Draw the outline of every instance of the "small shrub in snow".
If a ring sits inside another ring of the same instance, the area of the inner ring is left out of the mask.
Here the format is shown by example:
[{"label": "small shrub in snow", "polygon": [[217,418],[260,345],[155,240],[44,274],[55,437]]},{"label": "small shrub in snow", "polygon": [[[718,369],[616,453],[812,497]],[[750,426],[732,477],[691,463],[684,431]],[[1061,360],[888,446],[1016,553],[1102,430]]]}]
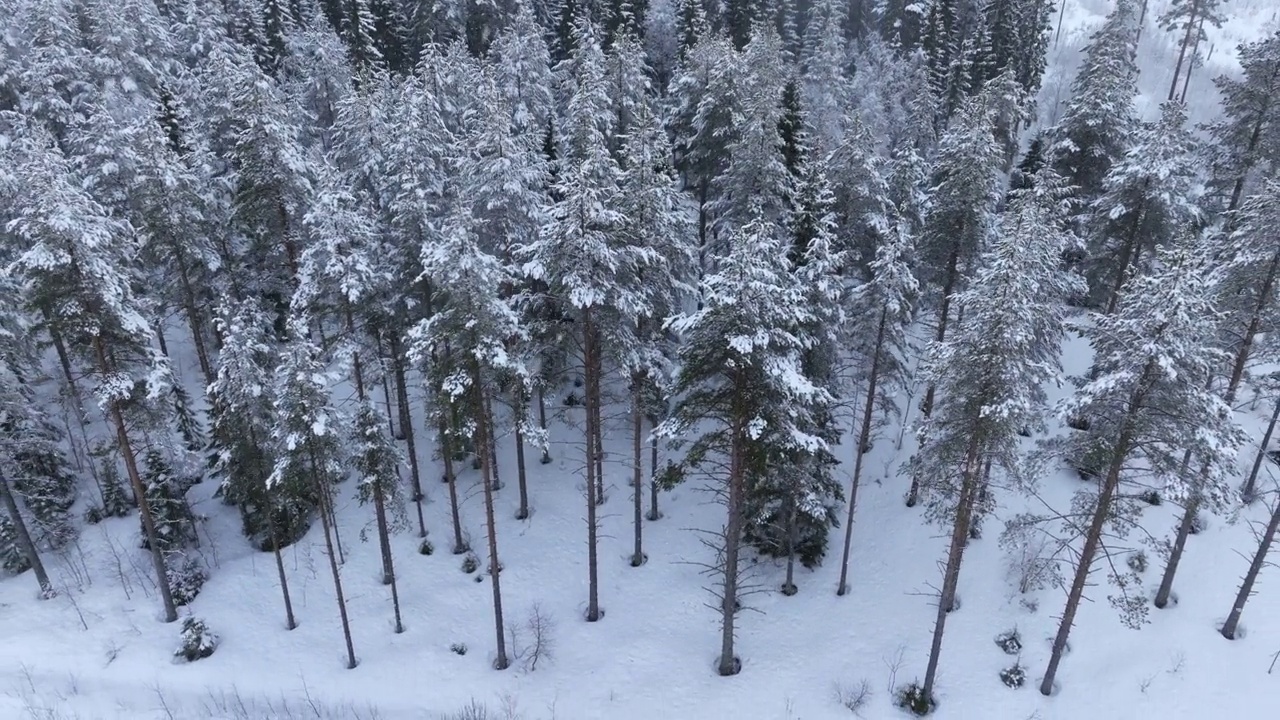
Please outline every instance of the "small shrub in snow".
[{"label": "small shrub in snow", "polygon": [[1139,496],[1140,499],[1152,506],[1160,506],[1162,503],[1162,499],[1158,492],[1152,488],[1143,492]]},{"label": "small shrub in snow", "polygon": [[895,690],[895,705],[917,716],[924,716],[930,713],[936,706],[934,699],[925,696],[922,689],[918,683],[913,682]]},{"label": "small shrub in snow", "polygon": [[476,572],[479,567],[479,561],[475,554],[469,553],[465,556],[461,568],[464,573],[469,574]]},{"label": "small shrub in snow", "polygon": [[24,572],[32,566],[18,544],[16,528],[7,514],[0,513],[0,566],[8,573],[17,574]]},{"label": "small shrub in snow", "polygon": [[1006,631],[996,636],[995,642],[1007,655],[1017,655],[1022,650],[1022,642],[1018,631],[1015,627],[1014,629]]},{"label": "small shrub in snow", "polygon": [[454,643],[450,646],[450,650],[454,653],[460,656],[465,656],[468,650],[466,645],[462,643]]},{"label": "small shrub in snow", "polygon": [[174,602],[178,606],[188,605],[197,597],[208,577],[198,560],[179,553],[167,553],[166,558],[166,573]]},{"label": "small shrub in snow", "polygon": [[1009,688],[1019,688],[1024,685],[1026,678],[1026,673],[1024,668],[1018,662],[1015,665],[1001,670],[999,676],[1002,682]]},{"label": "small shrub in snow", "polygon": [[1197,513],[1193,516],[1189,530],[1190,534],[1195,535],[1199,534],[1207,528],[1207,522],[1204,515],[1200,513]]},{"label": "small shrub in snow", "polygon": [[180,635],[180,645],[174,653],[175,657],[191,662],[211,656],[217,648],[219,640],[218,636],[210,631],[204,621],[193,617],[188,617],[184,619]]},{"label": "small shrub in snow", "polygon": [[1128,567],[1136,573],[1141,573],[1145,572],[1148,566],[1148,559],[1144,551],[1137,551],[1129,555],[1127,562]]},{"label": "small shrub in snow", "polygon": [[861,716],[861,712],[871,700],[872,694],[870,683],[864,679],[855,685],[849,686],[841,684],[836,686],[835,693],[838,702],[856,716]]},{"label": "small shrub in snow", "polygon": [[418,550],[419,554],[426,556],[431,556],[434,552],[434,545],[428,540],[424,539],[420,544]]}]

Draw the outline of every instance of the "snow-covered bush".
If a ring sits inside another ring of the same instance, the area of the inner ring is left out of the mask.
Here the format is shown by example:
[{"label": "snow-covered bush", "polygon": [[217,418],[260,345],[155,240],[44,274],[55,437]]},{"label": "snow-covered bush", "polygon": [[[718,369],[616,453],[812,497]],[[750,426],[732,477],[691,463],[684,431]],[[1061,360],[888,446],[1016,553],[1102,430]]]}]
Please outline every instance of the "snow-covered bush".
[{"label": "snow-covered bush", "polygon": [[1007,655],[1016,655],[1023,649],[1019,631],[1015,628],[999,634],[995,638],[995,642]]},{"label": "snow-covered bush", "polygon": [[936,701],[930,697],[926,697],[921,686],[916,682],[911,682],[895,690],[895,705],[917,716],[924,716],[930,713],[936,706]]},{"label": "snow-covered bush", "polygon": [[24,572],[30,568],[30,562],[18,544],[15,526],[6,514],[0,512],[0,568],[9,573],[18,574]]},{"label": "snow-covered bush", "polygon": [[479,567],[479,561],[476,555],[468,553],[464,559],[461,568],[464,573],[469,574],[476,572]]},{"label": "snow-covered bush", "polygon": [[1014,688],[1018,688],[1022,687],[1026,679],[1026,674],[1025,670],[1018,662],[1014,665],[1000,671],[999,676],[1001,680],[1007,687]]},{"label": "snow-covered bush", "polygon": [[1141,573],[1145,572],[1148,566],[1148,560],[1144,551],[1137,551],[1129,555],[1126,562],[1129,568],[1136,573]]},{"label": "snow-covered bush", "polygon": [[219,645],[219,637],[211,631],[203,620],[192,617],[186,617],[183,621],[178,648],[174,652],[175,657],[191,662],[211,656]]},{"label": "snow-covered bush", "polygon": [[190,604],[197,596],[208,578],[207,573],[198,560],[181,553],[166,553],[166,573],[175,605],[181,606]]}]

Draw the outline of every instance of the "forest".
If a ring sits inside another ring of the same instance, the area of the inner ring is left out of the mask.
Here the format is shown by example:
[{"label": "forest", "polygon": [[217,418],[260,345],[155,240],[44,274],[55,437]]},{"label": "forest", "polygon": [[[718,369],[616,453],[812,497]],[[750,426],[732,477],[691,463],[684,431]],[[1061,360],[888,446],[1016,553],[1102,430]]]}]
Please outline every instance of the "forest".
[{"label": "forest", "polygon": [[[1012,607],[1050,624],[1044,648],[1001,626],[999,684],[1067,694],[1073,638],[1151,624],[1186,596],[1216,593],[1218,642],[1238,639],[1263,587],[1280,521],[1270,444],[1280,413],[1280,26],[1230,49],[1212,43],[1239,0],[1117,0],[1089,28],[1073,75],[1049,110],[1043,85],[1069,0],[0,0],[0,562],[5,612],[91,630],[90,596],[161,626],[179,661],[208,666],[232,629],[209,620],[205,589],[250,584],[271,594],[273,646],[314,625],[356,674],[391,636],[412,636],[431,597],[404,577],[474,585],[464,615],[484,624],[483,667],[529,676],[553,663],[553,632],[590,635],[615,623],[715,623],[699,640],[707,677],[760,674],[743,626],[792,622],[792,596],[832,595],[830,609],[889,583],[866,560],[899,541],[929,556],[910,585],[870,603],[882,609],[927,594],[927,626],[892,670],[884,712],[940,714],[970,691],[946,673],[967,659],[945,630],[962,613],[983,612],[966,573],[974,546],[997,545]],[[657,562],[687,567],[688,587],[660,587],[699,608],[685,618],[657,617],[620,596]],[[1231,526],[1234,540],[1214,551],[1235,585],[1214,588],[1178,568],[1199,536]],[[1139,90],[1142,35],[1161,32],[1175,60],[1157,96]],[[522,559],[554,550],[562,570],[527,615],[509,601],[543,586]],[[840,689],[830,717],[861,716],[872,701],[867,683]],[[298,552],[325,581],[326,610],[308,612]],[[1229,71],[1207,76],[1211,52],[1234,54]],[[468,647],[445,636],[424,640],[463,656]],[[263,563],[248,576],[218,554]],[[31,657],[11,643],[12,669]],[[391,631],[358,622],[374,612]],[[774,662],[803,662],[776,647]]]}]

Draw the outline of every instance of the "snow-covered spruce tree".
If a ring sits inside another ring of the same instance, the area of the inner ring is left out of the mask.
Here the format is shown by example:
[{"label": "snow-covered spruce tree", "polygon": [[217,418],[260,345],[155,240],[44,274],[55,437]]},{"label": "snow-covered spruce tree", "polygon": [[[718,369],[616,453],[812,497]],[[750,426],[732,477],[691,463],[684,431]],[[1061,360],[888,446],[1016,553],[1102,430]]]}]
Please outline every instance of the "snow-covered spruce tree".
[{"label": "snow-covered spruce tree", "polygon": [[284,483],[268,484],[276,460],[271,441],[274,425],[272,367],[277,353],[271,320],[254,299],[221,306],[215,321],[219,336],[223,338],[215,379],[206,392],[210,404],[213,477],[220,478],[219,495],[239,508],[244,532],[256,549],[273,551],[286,613],[286,627],[291,630],[296,627],[281,548],[298,540],[309,528],[316,501],[313,485],[302,478],[287,478]]},{"label": "snow-covered spruce tree", "polygon": [[1193,58],[1188,56],[1189,49],[1194,54],[1194,46],[1203,40],[1208,40],[1203,28],[1206,22],[1215,28],[1220,28],[1225,19],[1221,6],[1225,0],[1171,0],[1167,9],[1157,20],[1161,28],[1167,32],[1180,34],[1178,59],[1175,65],[1167,100],[1171,103],[1175,98],[1185,61],[1189,75]]},{"label": "snow-covered spruce tree", "polygon": [[[1193,247],[1157,251],[1157,271],[1127,283],[1114,314],[1093,314],[1082,331],[1095,348],[1093,377],[1079,380],[1076,392],[1059,406],[1060,415],[1090,417],[1090,431],[1055,442],[1066,448],[1104,438],[1104,455],[1096,495],[1088,490],[1072,505],[1085,508],[1089,520],[1050,659],[1039,690],[1047,696],[1054,691],[1056,674],[1108,522],[1128,523],[1118,492],[1127,460],[1139,452],[1155,477],[1166,483],[1166,493],[1181,498],[1191,489],[1181,459],[1186,449],[1203,462],[1206,476],[1201,489],[1211,493],[1226,480],[1243,437],[1223,399],[1206,387],[1205,379],[1226,360],[1223,353],[1215,348],[1218,314],[1212,306],[1219,277]],[[1122,597],[1117,601],[1132,611],[1141,600]]]},{"label": "snow-covered spruce tree", "polygon": [[620,274],[634,275],[653,252],[646,247],[627,245],[621,231],[621,169],[609,151],[607,135],[614,121],[604,69],[605,61],[590,23],[580,19],[575,27],[575,49],[564,69],[570,71],[570,94],[560,130],[553,206],[537,240],[516,251],[525,262],[524,273],[547,284],[551,295],[578,327],[583,369],[586,447],[585,472],[588,536],[588,622],[599,620],[597,549],[597,505],[603,502],[601,431],[601,384],[605,355],[613,351],[606,334],[615,323],[630,323],[645,309],[634,289],[623,284]]},{"label": "snow-covered spruce tree", "polygon": [[330,396],[334,379],[319,362],[319,349],[309,340],[307,316],[301,314],[291,318],[288,337],[280,352],[273,380],[273,404],[275,412],[272,440],[275,462],[266,484],[271,487],[311,481],[316,497],[346,645],[349,670],[357,665],[339,569],[339,551],[335,547],[334,485],[344,479],[340,418],[331,403]]},{"label": "snow-covered spruce tree", "polygon": [[694,437],[682,462],[667,479],[674,483],[694,470],[713,473],[726,505],[727,520],[715,543],[716,561],[708,567],[717,584],[713,591],[721,614],[721,646],[717,669],[722,676],[736,674],[742,666],[734,651],[735,626],[742,590],[741,551],[746,489],[751,473],[770,457],[793,452],[816,452],[828,449],[821,438],[813,434],[813,406],[825,407],[831,397],[804,377],[800,364],[806,344],[799,328],[814,320],[798,278],[787,270],[788,239],[777,234],[772,223],[758,217],[735,233],[726,256],[717,259],[717,271],[703,279],[703,308],[671,319],[667,325],[684,338],[677,356],[680,368],[672,393],[677,402],[672,415],[658,430],[667,438]]},{"label": "snow-covered spruce tree", "polygon": [[870,279],[855,286],[850,293],[847,314],[851,322],[846,334],[852,342],[854,368],[852,374],[853,386],[859,394],[860,412],[856,433],[854,467],[847,499],[847,512],[844,541],[837,595],[848,593],[848,569],[855,511],[864,458],[874,442],[874,435],[879,428],[878,417],[891,418],[901,413],[895,395],[908,384],[909,325],[914,319],[919,287],[911,270],[913,236],[907,222],[895,214],[881,241],[870,267]]},{"label": "snow-covered spruce tree", "polygon": [[1089,238],[1083,270],[1088,279],[1094,305],[1108,314],[1114,310],[1124,284],[1134,275],[1145,271],[1155,247],[1198,223],[1200,218],[1194,188],[1197,172],[1196,143],[1185,122],[1186,107],[1176,102],[1164,103],[1159,121],[1144,124],[1135,132],[1129,149],[1111,165],[1103,180],[1102,193],[1090,206]]},{"label": "snow-covered spruce tree", "polygon": [[921,12],[923,6],[910,0],[883,0],[879,7],[879,18],[878,27],[879,33],[885,42],[896,51],[904,55],[909,55],[919,47],[922,31],[922,21]]},{"label": "snow-covered spruce tree", "polygon": [[989,40],[985,48],[977,48],[982,55],[980,78],[984,83],[1009,70],[1026,95],[1034,96],[1038,92],[1045,67],[1054,3],[1050,0],[990,0],[980,10]]},{"label": "snow-covered spruce tree", "polygon": [[358,478],[357,493],[361,504],[373,503],[382,564],[382,583],[390,586],[392,598],[396,633],[403,632],[398,592],[389,535],[408,526],[400,484],[399,467],[403,461],[402,455],[386,432],[386,418],[367,398],[360,403],[352,430],[352,459]]},{"label": "snow-covered spruce tree", "polygon": [[1138,70],[1135,61],[1138,20],[1137,0],[1118,0],[1103,26],[1092,35],[1081,66],[1071,88],[1071,97],[1060,120],[1052,130],[1049,152],[1050,163],[1076,190],[1078,198],[1086,205],[1101,195],[1104,179],[1112,164],[1122,158],[1136,123],[1134,103]]},{"label": "snow-covered spruce tree", "polygon": [[939,599],[929,660],[918,698],[931,706],[947,614],[953,609],[964,552],[972,530],[995,503],[988,481],[987,467],[1003,472],[1014,484],[1026,482],[1019,433],[1042,426],[1046,408],[1045,385],[1056,380],[1065,325],[1065,298],[1078,291],[1079,279],[1061,270],[1061,252],[1076,241],[1066,226],[1065,199],[1061,181],[1048,169],[1039,175],[1034,189],[1016,192],[980,262],[970,287],[955,297],[964,319],[952,336],[931,346],[923,373],[938,390],[939,401],[933,413],[921,421],[919,449],[904,469],[921,480],[921,491],[931,519],[951,525],[950,541]]},{"label": "snow-covered spruce tree", "polygon": [[[1218,306],[1226,315],[1223,340],[1233,356],[1228,377],[1228,389],[1237,389],[1244,378],[1246,367],[1260,333],[1271,333],[1276,325],[1275,309],[1280,273],[1280,249],[1273,240],[1275,228],[1280,221],[1280,178],[1267,179],[1256,193],[1248,197],[1230,219],[1233,230],[1221,238],[1224,282]],[[1255,472],[1240,491],[1247,503],[1255,499]],[[1230,404],[1235,399],[1233,394],[1225,399]]]},{"label": "snow-covered spruce tree", "polygon": [[1222,99],[1223,117],[1210,124],[1208,130],[1213,140],[1211,162],[1213,176],[1210,183],[1215,195],[1227,194],[1227,198],[1217,203],[1228,211],[1235,210],[1246,195],[1247,186],[1256,179],[1256,168],[1265,168],[1280,157],[1280,123],[1276,108],[1280,106],[1280,30],[1258,41],[1240,45],[1237,54],[1242,70],[1242,78],[1231,75],[1218,76],[1214,82]]},{"label": "snow-covered spruce tree", "polygon": [[142,403],[154,402],[170,380],[167,362],[150,348],[154,331],[144,317],[143,302],[134,295],[130,273],[137,252],[133,227],[117,219],[87,193],[75,175],[71,163],[45,130],[27,126],[15,128],[17,135],[4,150],[4,162],[14,162],[17,192],[10,196],[6,214],[14,218],[7,229],[27,245],[9,269],[22,279],[29,306],[42,310],[49,323],[83,358],[86,368],[92,368],[99,380],[96,392],[100,404],[114,425],[116,438],[151,546],[151,555],[167,623],[176,620],[177,616],[151,513],[145,501],[145,494],[123,406],[142,387]]},{"label": "snow-covered spruce tree", "polygon": [[807,110],[808,124],[812,131],[812,141],[818,158],[824,158],[843,142],[852,97],[848,71],[848,48],[841,30],[839,20],[839,4],[833,0],[824,0],[814,6],[806,30],[809,38],[805,45],[809,48],[803,59],[800,85],[803,104]]},{"label": "snow-covered spruce tree", "polygon": [[[996,208],[1002,197],[1001,149],[993,136],[996,109],[986,93],[966,101],[940,142],[931,173],[933,186],[917,249],[920,269],[918,273],[925,301],[938,309],[933,341],[944,342],[953,319],[953,295],[964,288],[964,278],[989,240],[996,224]],[[931,414],[936,390],[930,383],[920,407],[925,418]],[[908,507],[915,504],[917,478],[913,478],[912,489],[907,498]]]},{"label": "snow-covered spruce tree", "polygon": [[552,78],[549,52],[541,27],[537,24],[532,1],[522,0],[511,23],[496,39],[491,50],[498,85],[511,112],[511,131],[539,147],[542,134],[548,126],[552,112]]},{"label": "snow-covered spruce tree", "polygon": [[[623,220],[619,230],[627,246],[647,248],[651,253],[625,282],[632,284],[643,306],[629,325],[620,325],[616,331],[620,349],[619,362],[630,381],[632,437],[632,473],[634,544],[631,562],[634,567],[643,564],[642,510],[644,474],[642,464],[643,425],[646,419],[656,426],[653,408],[669,383],[671,342],[661,326],[665,318],[675,313],[694,292],[689,283],[695,255],[692,243],[693,232],[674,173],[667,137],[656,111],[647,102],[638,108],[622,151],[623,174],[620,179],[620,210]],[[656,494],[656,478],[651,489]],[[657,514],[655,502],[651,513]]]},{"label": "snow-covered spruce tree", "polygon": [[[411,360],[426,369],[428,386],[445,412],[458,419],[447,432],[476,438],[478,447],[485,447],[492,428],[489,398],[498,391],[500,375],[513,375],[527,382],[529,375],[521,357],[508,351],[521,345],[525,335],[518,315],[499,290],[514,279],[513,269],[480,245],[468,203],[455,197],[442,221],[440,236],[427,239],[421,246],[421,262],[438,295],[435,313],[415,326],[406,337]],[[492,584],[496,638],[495,669],[506,669],[510,663],[507,653],[500,584],[501,566],[498,555],[490,454],[482,452],[480,456],[486,519],[489,571]]]},{"label": "snow-covered spruce tree", "polygon": [[834,198],[835,246],[849,266],[857,269],[859,278],[866,278],[870,264],[882,242],[884,233],[888,230],[893,209],[890,187],[884,175],[886,164],[877,152],[875,139],[860,117],[856,116],[849,123],[842,142],[824,161],[825,170]]}]

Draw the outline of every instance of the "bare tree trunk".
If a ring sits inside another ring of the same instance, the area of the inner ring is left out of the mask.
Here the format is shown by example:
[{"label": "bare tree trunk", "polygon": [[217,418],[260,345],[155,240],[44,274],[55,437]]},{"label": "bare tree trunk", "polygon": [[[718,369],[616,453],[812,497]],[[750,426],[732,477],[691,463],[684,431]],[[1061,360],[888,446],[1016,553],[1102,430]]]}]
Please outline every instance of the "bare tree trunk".
[{"label": "bare tree trunk", "polygon": [[1158,590],[1153,600],[1153,604],[1157,608],[1162,609],[1166,607],[1170,599],[1173,583],[1183,552],[1197,513],[1199,503],[1193,498],[1185,507]]},{"label": "bare tree trunk", "polygon": [[[46,328],[59,360],[60,365],[76,403],[80,405],[80,397],[68,351],[60,333],[52,321],[49,311],[41,309],[46,321]],[[83,407],[81,408],[82,422],[84,419]]]},{"label": "bare tree trunk", "polygon": [[1242,497],[1246,503],[1252,503],[1256,498],[1256,482],[1262,464],[1267,454],[1267,449],[1280,416],[1280,399],[1278,399],[1256,456],[1249,476],[1241,490]]},{"label": "bare tree trunk", "polygon": [[314,451],[309,451],[314,482],[318,491],[321,505],[321,518],[335,590],[348,656],[348,669],[354,669],[358,663],[354,651],[352,635],[340,575],[338,559],[335,551],[333,527],[331,523],[332,513],[332,483],[319,472],[319,465],[314,455]]},{"label": "bare tree trunk", "polygon": [[586,617],[587,622],[597,622],[600,618],[598,591],[598,558],[597,537],[598,531],[597,508],[598,502],[596,486],[596,435],[594,426],[596,417],[593,408],[596,399],[593,389],[593,378],[595,367],[593,359],[595,339],[591,309],[585,308],[583,318],[585,379],[584,396],[586,450],[585,455],[588,546],[588,606]]},{"label": "bare tree trunk", "polygon": [[724,541],[724,576],[721,601],[722,625],[721,651],[718,666],[718,673],[722,676],[734,675],[741,669],[734,652],[735,620],[737,609],[738,569],[741,538],[741,510],[744,487],[743,446],[744,442],[743,421],[736,419],[731,434],[730,466],[728,482],[727,517]]},{"label": "bare tree trunk", "polygon": [[[539,383],[537,389],[538,412],[540,428],[545,438],[547,435],[547,422],[544,389],[541,383]],[[550,464],[552,460],[549,451],[549,438],[548,441],[548,446],[543,448],[540,460],[540,464]]]},{"label": "bare tree trunk", "polygon": [[1195,62],[1198,55],[1198,48],[1203,32],[1204,16],[1202,15],[1199,19],[1196,35],[1192,48],[1191,57],[1188,63],[1187,70],[1184,79],[1183,87],[1179,97],[1179,102],[1185,104],[1189,86],[1195,66]]},{"label": "bare tree trunk", "polygon": [[212,383],[216,376],[207,350],[204,329],[204,323],[190,278],[188,268],[185,259],[175,246],[174,253],[178,268],[183,291],[183,300],[184,308],[201,372],[205,379],[206,385]]},{"label": "bare tree trunk", "polygon": [[837,596],[842,596],[848,592],[847,580],[855,509],[865,450],[870,441],[871,430],[874,419],[874,410],[880,364],[888,318],[886,309],[882,309],[868,382],[868,387],[864,403],[863,414],[856,447],[854,468],[847,506],[847,515],[840,576],[837,592]]},{"label": "bare tree trunk", "polygon": [[337,548],[339,563],[345,565],[345,554],[341,540],[339,529],[336,516],[336,508],[331,500],[331,496],[325,496],[329,498],[325,503],[323,507],[327,509],[329,519]]},{"label": "bare tree trunk", "polygon": [[[953,250],[948,261],[946,281],[944,285],[942,303],[940,308],[938,325],[934,341],[941,343],[945,340],[953,291],[958,279],[958,267],[959,253],[958,248]],[[921,419],[928,419],[931,415],[935,399],[936,387],[931,383],[927,388],[926,393],[921,405]],[[906,503],[907,507],[914,507],[918,501],[920,478],[913,473]]]},{"label": "bare tree trunk", "polygon": [[161,354],[168,359],[170,355],[167,344],[167,339],[164,333],[164,323],[162,318],[157,318],[155,322],[155,330],[158,346]]},{"label": "bare tree trunk", "polygon": [[643,504],[643,473],[642,460],[643,438],[643,414],[641,406],[641,388],[642,378],[638,372],[632,377],[632,430],[633,502],[634,548],[630,564],[634,567],[640,567],[645,561],[642,544]]},{"label": "bare tree trunk", "polygon": [[416,450],[416,434],[413,427],[412,415],[409,400],[405,368],[400,338],[396,333],[390,333],[389,338],[392,366],[395,381],[400,428],[406,442],[413,496],[419,529],[419,537],[426,537],[427,533],[422,505],[424,498],[421,481],[418,456]]},{"label": "bare tree trunk", "polygon": [[786,546],[787,559],[784,582],[780,591],[787,596],[795,595],[799,590],[794,581],[795,549],[797,537],[797,518],[796,501],[794,493],[788,493],[786,500],[785,520]]},{"label": "bare tree trunk", "polygon": [[[510,664],[506,652],[500,583],[500,566],[497,542],[492,477],[490,473],[491,455],[482,450],[479,454],[481,458],[481,470],[484,492],[490,577],[492,583],[494,614],[496,634],[496,656],[494,665],[497,670],[506,669]],[[488,411],[488,403],[481,385],[482,377],[478,363],[473,361],[473,380],[474,410],[476,417],[478,447],[483,448],[489,444]]]},{"label": "bare tree trunk", "polygon": [[452,444],[446,418],[442,415],[440,421],[440,431],[441,452],[445,468],[445,480],[448,485],[449,491],[452,524],[454,533],[454,545],[452,551],[455,555],[465,553],[470,549],[463,539],[461,524],[455,473],[454,473]]},{"label": "bare tree trunk", "polygon": [[[271,515],[274,510],[274,489],[267,487],[267,500],[269,504],[267,526],[269,530],[272,550],[278,573],[286,614],[286,630],[292,630],[296,628],[297,624],[293,610],[288,585],[286,572],[278,537],[276,525]],[[258,477],[265,487],[270,472],[265,468],[261,451],[255,453]],[[260,448],[255,429],[250,425],[249,431],[250,441],[255,448]]]},{"label": "bare tree trunk", "polygon": [[45,599],[52,598],[55,594],[54,590],[11,491],[7,479],[0,475],[0,504],[3,504],[14,526],[18,544],[32,569],[40,587],[40,598]]},{"label": "bare tree trunk", "polygon": [[1188,46],[1190,45],[1193,32],[1196,26],[1196,21],[1200,0],[1193,0],[1187,22],[1187,28],[1183,39],[1180,45],[1180,49],[1168,95],[1167,100],[1171,102],[1175,99],[1178,82]]},{"label": "bare tree trunk", "polygon": [[397,405],[393,403],[391,395],[391,374],[388,370],[386,357],[383,346],[382,334],[378,332],[375,336],[380,368],[380,377],[385,403],[387,409],[388,431],[391,437],[397,440],[405,440],[403,434],[397,431],[395,420],[398,416],[399,411]]},{"label": "bare tree trunk", "polygon": [[519,520],[527,519],[530,515],[528,493],[526,464],[524,450],[524,440],[523,427],[528,411],[528,397],[522,381],[517,380],[516,400],[518,404],[515,415],[515,421],[514,437],[517,466],[517,474],[519,498],[519,507],[515,516]]},{"label": "bare tree trunk", "polygon": [[1233,402],[1253,347],[1253,342],[1261,327],[1261,323],[1271,304],[1271,295],[1280,266],[1280,248],[1273,254],[1267,273],[1259,290],[1258,299],[1234,358],[1231,373],[1228,380],[1228,390],[1224,396],[1228,406]]},{"label": "bare tree trunk", "polygon": [[[165,612],[165,622],[174,622],[177,618],[177,613],[170,587],[164,557],[158,538],[156,527],[145,494],[145,490],[138,469],[123,415],[117,400],[113,398],[108,403],[108,409],[116,427],[117,440],[138,505],[152,560],[157,582]],[[114,371],[108,360],[102,339],[99,335],[93,340],[101,371],[105,375],[109,375]]]},{"label": "bare tree trunk", "polygon": [[378,526],[379,538],[383,567],[383,584],[390,585],[392,597],[396,633],[403,633],[403,627],[398,596],[397,580],[395,576],[391,545],[389,535],[385,504],[385,496],[380,482],[374,482],[375,512]]},{"label": "bare tree trunk", "polygon": [[593,371],[589,377],[588,385],[589,391],[593,396],[593,401],[590,406],[594,417],[592,425],[595,434],[594,445],[595,451],[594,460],[596,467],[596,481],[597,485],[596,496],[597,504],[604,504],[606,498],[603,480],[603,462],[604,456],[602,432],[602,404],[601,381],[603,370],[602,356],[598,334],[592,341],[592,353],[594,365]]},{"label": "bare tree trunk", "polygon": [[659,486],[657,479],[657,467],[659,458],[658,439],[656,432],[658,421],[656,417],[650,417],[651,427],[654,433],[651,443],[650,504],[650,509],[647,515],[647,520],[656,521],[662,517],[658,504]]},{"label": "bare tree trunk", "polygon": [[492,487],[495,492],[501,490],[504,486],[500,479],[497,452],[494,416],[491,397],[486,396],[486,406],[484,410],[487,416],[486,421],[488,430],[486,434],[487,445],[479,445],[478,455],[487,451],[490,457],[492,481]]},{"label": "bare tree trunk", "polygon": [[[1105,308],[1105,314],[1109,315],[1113,313],[1128,275],[1130,266],[1136,265],[1141,252],[1141,247],[1138,241],[1138,233],[1145,215],[1146,203],[1144,199],[1134,215],[1134,220],[1127,237],[1120,256],[1116,279],[1110,291]],[[1144,189],[1150,184],[1144,182]]]},{"label": "bare tree trunk", "polygon": [[1092,568],[1092,563],[1118,487],[1120,473],[1132,439],[1134,417],[1145,398],[1147,380],[1152,369],[1149,362],[1139,379],[1137,387],[1127,403],[1128,410],[1123,422],[1107,474],[1104,479],[1079,558],[1077,569],[1051,650],[1051,657],[1040,687],[1041,693],[1047,696],[1053,692],[1056,673],[1066,647],[1069,634]]},{"label": "bare tree trunk", "polygon": [[1239,621],[1246,603],[1253,591],[1253,587],[1261,571],[1266,564],[1266,560],[1268,553],[1280,526],[1280,499],[1273,510],[1271,519],[1260,540],[1258,549],[1244,578],[1230,612],[1221,630],[1221,634],[1228,640],[1234,640],[1238,631]]},{"label": "bare tree trunk", "polygon": [[968,539],[970,523],[977,494],[982,440],[979,434],[975,434],[970,441],[963,470],[961,489],[956,508],[942,588],[939,597],[930,652],[921,692],[926,703],[933,703],[933,690],[939,662],[943,636],[947,616],[954,607],[961,564]]}]

